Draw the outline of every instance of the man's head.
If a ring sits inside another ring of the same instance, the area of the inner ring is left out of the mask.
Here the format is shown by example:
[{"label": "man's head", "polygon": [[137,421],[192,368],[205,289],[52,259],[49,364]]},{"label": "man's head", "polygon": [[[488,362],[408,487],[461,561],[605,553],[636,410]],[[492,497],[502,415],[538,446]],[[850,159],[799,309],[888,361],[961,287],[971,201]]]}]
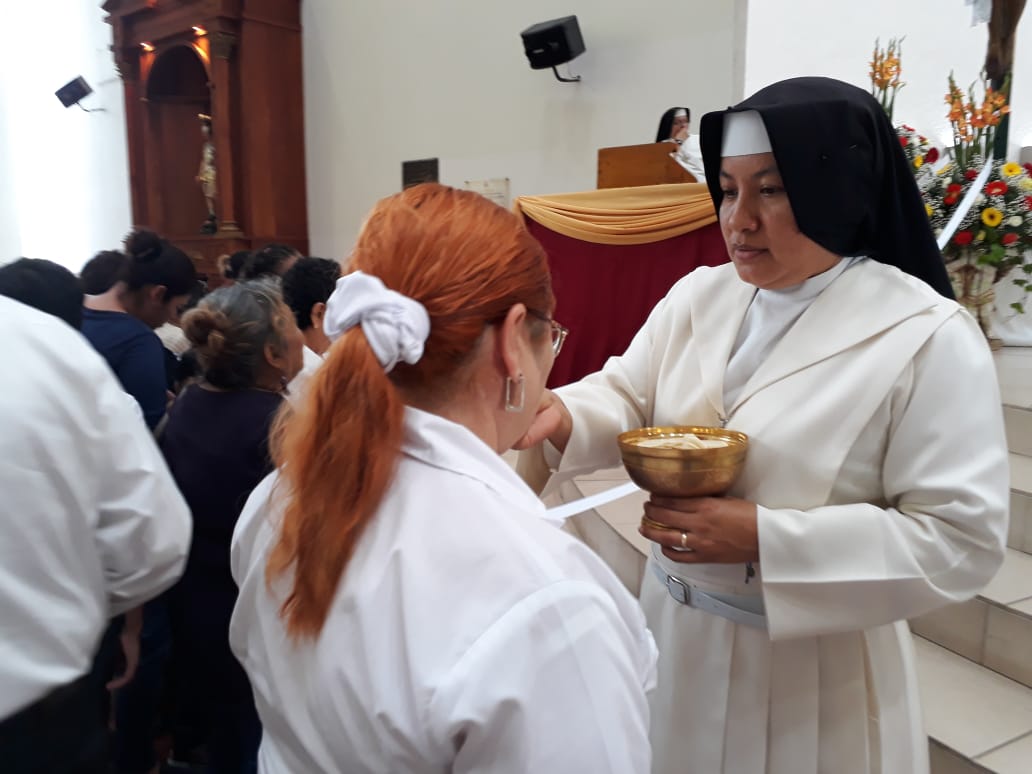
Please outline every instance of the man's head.
[{"label": "man's head", "polygon": [[334,290],[337,280],[341,275],[341,267],[336,261],[320,258],[309,257],[300,259],[283,275],[282,286],[284,300],[294,313],[298,326],[305,337],[307,346],[320,355],[329,347],[329,341],[323,332],[323,317],[325,312],[326,302]]}]

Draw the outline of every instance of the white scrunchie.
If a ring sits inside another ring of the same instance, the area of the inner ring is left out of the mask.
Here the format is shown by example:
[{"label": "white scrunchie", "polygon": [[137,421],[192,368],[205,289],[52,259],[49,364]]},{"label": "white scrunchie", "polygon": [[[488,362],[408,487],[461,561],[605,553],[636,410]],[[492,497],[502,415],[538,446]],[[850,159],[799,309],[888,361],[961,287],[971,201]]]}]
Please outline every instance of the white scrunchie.
[{"label": "white scrunchie", "polygon": [[335,341],[348,330],[359,324],[372,350],[386,372],[390,372],[400,360],[413,365],[421,359],[430,330],[430,319],[425,307],[418,302],[385,286],[380,279],[360,271],[355,271],[338,279],[335,289],[327,302],[323,327],[328,339]]}]

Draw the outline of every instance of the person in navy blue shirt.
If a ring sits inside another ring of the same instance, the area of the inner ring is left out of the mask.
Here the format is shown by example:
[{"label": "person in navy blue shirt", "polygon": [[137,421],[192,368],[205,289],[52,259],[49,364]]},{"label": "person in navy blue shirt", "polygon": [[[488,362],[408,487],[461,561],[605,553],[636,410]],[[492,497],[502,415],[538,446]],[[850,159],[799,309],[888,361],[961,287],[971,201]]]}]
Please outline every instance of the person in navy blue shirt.
[{"label": "person in navy blue shirt", "polygon": [[208,743],[208,771],[212,774],[243,774],[255,771],[261,730],[248,677],[229,649],[229,624],[238,593],[230,571],[230,544],[236,521],[251,491],[273,468],[268,448],[270,427],[283,402],[284,388],[301,370],[303,338],[274,281],[248,281],[215,290],[183,318],[183,328],[201,363],[201,380],[187,387],[173,405],[160,444],[172,473],[192,512],[193,532],[187,567],[180,582],[169,594],[169,609],[181,713],[201,721],[201,735]]},{"label": "person in navy blue shirt", "polygon": [[137,400],[149,427],[153,430],[165,415],[167,400],[167,374],[163,346],[153,330],[165,323],[178,307],[185,303],[198,281],[192,261],[185,253],[150,230],[139,229],[130,234],[126,241],[126,255],[115,282],[105,293],[85,297],[82,331],[97,351],[105,358],[126,391]]}]

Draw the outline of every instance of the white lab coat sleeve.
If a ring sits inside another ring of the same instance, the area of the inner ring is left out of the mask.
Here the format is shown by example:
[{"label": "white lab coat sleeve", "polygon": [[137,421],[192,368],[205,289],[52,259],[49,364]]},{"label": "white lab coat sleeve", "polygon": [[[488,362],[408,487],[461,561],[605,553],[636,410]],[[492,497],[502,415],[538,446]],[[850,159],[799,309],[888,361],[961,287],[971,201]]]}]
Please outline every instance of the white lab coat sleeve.
[{"label": "white lab coat sleeve", "polygon": [[878,449],[852,449],[851,454],[870,453],[872,465],[881,467],[886,508],[871,504],[834,505],[805,510],[758,508],[759,540],[765,602],[771,637],[777,639],[858,630],[920,615],[942,605],[972,598],[992,579],[1002,562],[1007,531],[1009,490],[1009,465],[999,392],[992,357],[981,335],[968,315],[959,313],[946,322],[920,351],[902,379],[910,381],[910,390],[893,421],[882,460]]},{"label": "white lab coat sleeve", "polygon": [[141,418],[137,415],[112,375],[106,372],[97,375],[95,385],[97,405],[90,452],[97,461],[98,521],[94,536],[102,564],[111,614],[116,615],[139,605],[171,586],[182,574],[190,544],[191,528],[190,513],[153,438]]},{"label": "white lab coat sleeve", "polygon": [[649,636],[643,639],[623,618],[605,590],[585,581],[557,581],[521,600],[475,641],[433,695],[428,712],[435,743],[444,751],[454,750],[454,774],[514,774],[528,772],[592,772],[596,774],[647,774],[650,768],[649,719],[646,691],[654,682],[654,656]]}]

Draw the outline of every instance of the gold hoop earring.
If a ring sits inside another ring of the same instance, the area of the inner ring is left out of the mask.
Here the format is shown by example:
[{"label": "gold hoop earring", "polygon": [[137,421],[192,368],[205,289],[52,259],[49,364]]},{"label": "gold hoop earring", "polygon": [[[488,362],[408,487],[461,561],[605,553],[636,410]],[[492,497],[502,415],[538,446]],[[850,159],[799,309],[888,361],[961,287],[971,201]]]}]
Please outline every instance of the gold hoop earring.
[{"label": "gold hoop earring", "polygon": [[505,411],[512,413],[518,413],[523,411],[525,406],[525,382],[524,377],[521,373],[515,380],[510,377],[506,377],[505,388]]}]

